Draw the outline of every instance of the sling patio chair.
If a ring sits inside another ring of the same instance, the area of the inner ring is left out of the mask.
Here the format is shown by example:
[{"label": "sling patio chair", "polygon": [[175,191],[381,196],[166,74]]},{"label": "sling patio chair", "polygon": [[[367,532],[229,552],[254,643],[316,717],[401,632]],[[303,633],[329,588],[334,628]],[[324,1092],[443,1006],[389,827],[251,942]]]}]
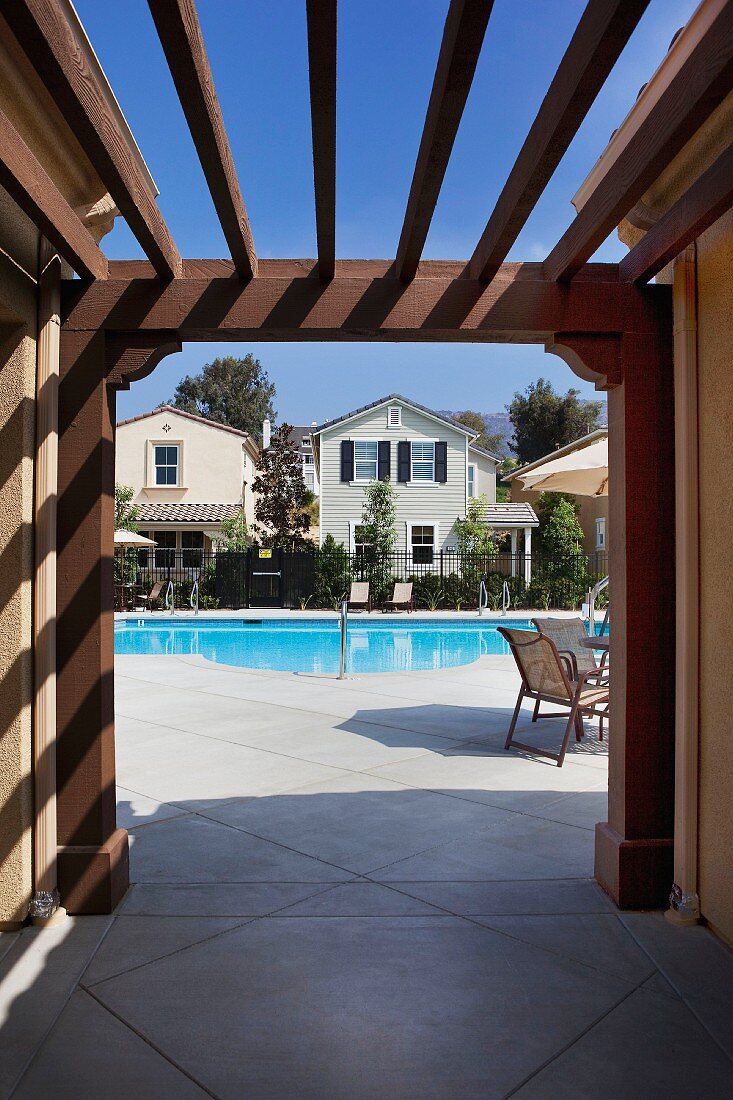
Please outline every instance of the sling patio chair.
[{"label": "sling patio chair", "polygon": [[142,596],[141,599],[143,604],[145,604],[148,610],[152,610],[154,604],[159,603],[161,599],[161,593],[164,583],[163,581],[156,581],[147,596]]},{"label": "sling patio chair", "polygon": [[414,602],[412,592],[413,586],[413,582],[395,582],[392,599],[385,601],[382,608],[383,612],[390,611],[405,610],[410,613],[414,608]]},{"label": "sling patio chair", "polygon": [[[551,617],[533,617],[531,621],[538,631],[553,640],[561,657],[568,660],[570,677],[574,682],[584,673],[596,671],[597,676],[594,682],[589,676],[588,681],[596,686],[609,686],[608,653],[604,651],[599,664],[592,650],[582,645],[582,640],[586,635],[585,621],[579,616],[565,618]],[[599,735],[603,741],[603,727],[608,715],[607,711],[600,716]],[[539,714],[540,701],[536,700],[532,721],[536,721]]]},{"label": "sling patio chair", "polygon": [[[512,628],[498,627],[498,631],[508,642],[522,679],[521,687],[506,739],[505,750],[514,747],[555,760],[558,767],[562,767],[573,727],[579,742],[583,736],[583,715],[605,715],[609,697],[608,684],[598,685],[594,679],[599,674],[596,668],[583,672],[574,680],[569,674],[570,666],[567,657],[563,660],[553,640],[543,633]],[[525,697],[569,708],[569,715],[559,754],[512,740],[522,704]]]},{"label": "sling patio chair", "polygon": [[372,603],[369,589],[370,587],[369,582],[352,582],[348,603],[348,607],[349,611],[355,611],[359,610],[371,612],[372,608]]}]

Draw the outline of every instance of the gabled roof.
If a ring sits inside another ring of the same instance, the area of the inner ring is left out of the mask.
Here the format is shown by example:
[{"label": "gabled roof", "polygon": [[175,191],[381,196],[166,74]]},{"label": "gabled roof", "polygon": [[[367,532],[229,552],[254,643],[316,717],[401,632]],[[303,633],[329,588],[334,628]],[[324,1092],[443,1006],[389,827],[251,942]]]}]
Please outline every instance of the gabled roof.
[{"label": "gabled roof", "polygon": [[355,410],[333,419],[311,429],[311,435],[319,435],[325,430],[359,416],[365,412],[390,403],[400,403],[425,414],[435,420],[444,423],[466,435],[471,439],[476,437],[479,433],[458,422],[453,419],[420,404],[399,394],[393,393]]},{"label": "gabled roof", "polygon": [[257,443],[249,433],[207,418],[177,408],[168,404],[164,404],[154,410],[117,422],[118,428],[161,414],[175,415],[240,437],[247,441],[256,454],[259,449]]},{"label": "gabled roof", "polygon": [[530,504],[509,502],[505,503],[496,503],[487,505],[484,515],[485,520],[491,527],[500,529],[511,528],[538,527],[539,523],[537,516]]},{"label": "gabled roof", "polygon": [[551,452],[532,462],[513,470],[501,480],[509,484],[515,477],[525,474],[548,461],[558,458],[587,446],[597,440],[608,436],[608,427],[602,427],[570,443]]},{"label": "gabled roof", "polygon": [[490,458],[499,464],[503,461],[502,457],[474,443],[469,441],[469,450],[474,451]]}]

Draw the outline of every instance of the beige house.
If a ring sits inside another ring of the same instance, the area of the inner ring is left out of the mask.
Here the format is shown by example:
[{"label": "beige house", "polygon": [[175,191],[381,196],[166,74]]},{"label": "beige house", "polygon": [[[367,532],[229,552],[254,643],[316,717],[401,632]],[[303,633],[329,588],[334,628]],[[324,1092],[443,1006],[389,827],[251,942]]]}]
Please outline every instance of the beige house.
[{"label": "beige house", "polygon": [[249,525],[254,519],[253,481],[260,447],[248,433],[165,405],[153,411],[118,423],[116,433],[116,483],[134,487],[133,502],[139,511],[138,526],[142,533],[155,540],[157,545],[143,565],[160,569],[196,564],[201,560],[196,552],[212,550],[224,520],[239,513],[243,509]]},{"label": "beige house", "polygon": [[[579,519],[584,535],[583,549],[596,571],[605,571],[607,563],[609,502],[608,496],[594,497],[576,495],[575,500],[579,509]],[[521,475],[525,475],[544,463],[579,450],[591,443],[608,437],[608,428],[602,428],[588,434],[575,441],[513,471],[502,479],[510,488],[510,501],[517,503],[525,502],[531,504],[536,503],[542,490],[525,488],[520,479]]]},{"label": "beige house", "polygon": [[456,421],[395,393],[312,429],[315,461],[320,484],[320,541],[329,535],[357,555],[363,551],[361,519],[365,487],[374,479],[390,478],[396,489],[397,552],[407,555],[406,565],[432,565],[440,553],[456,551],[455,520],[466,516],[469,499],[484,494],[488,502],[487,523],[513,532],[513,544],[520,529],[524,534],[526,547],[531,547],[531,530],[538,525],[535,514],[524,506],[496,505],[496,470],[501,459],[473,443],[477,433]]}]

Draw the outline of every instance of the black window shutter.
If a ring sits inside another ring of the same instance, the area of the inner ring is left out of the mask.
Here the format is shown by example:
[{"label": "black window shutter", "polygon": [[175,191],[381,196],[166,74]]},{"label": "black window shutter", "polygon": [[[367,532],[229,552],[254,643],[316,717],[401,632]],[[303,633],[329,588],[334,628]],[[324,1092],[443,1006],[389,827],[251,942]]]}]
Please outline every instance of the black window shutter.
[{"label": "black window shutter", "polygon": [[352,440],[341,440],[341,482],[351,482],[354,478],[354,444]]},{"label": "black window shutter", "polygon": [[383,480],[390,477],[391,471],[391,457],[390,455],[391,445],[390,441],[378,441],[378,479]]},{"label": "black window shutter", "polygon": [[447,483],[447,442],[435,442],[435,480],[439,483]]},{"label": "black window shutter", "polygon": [[410,481],[411,467],[411,445],[409,441],[398,441],[398,475],[397,480],[401,483],[406,483]]}]

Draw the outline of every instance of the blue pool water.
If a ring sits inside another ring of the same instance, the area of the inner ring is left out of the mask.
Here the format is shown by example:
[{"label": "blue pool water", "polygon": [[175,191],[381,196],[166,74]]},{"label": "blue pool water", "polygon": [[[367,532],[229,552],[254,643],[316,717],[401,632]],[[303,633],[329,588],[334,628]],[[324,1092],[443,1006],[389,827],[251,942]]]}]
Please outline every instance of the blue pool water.
[{"label": "blue pool water", "polygon": [[[337,619],[256,620],[255,615],[247,619],[224,619],[129,620],[117,623],[115,629],[115,652],[119,654],[198,654],[214,662],[243,667],[286,671],[336,674],[339,666],[339,625]],[[497,619],[429,620],[416,618],[350,619],[348,631],[347,671],[354,673],[424,670],[448,668],[469,664],[485,654],[509,654],[508,646],[496,628],[500,625],[531,629],[529,619]]]}]

